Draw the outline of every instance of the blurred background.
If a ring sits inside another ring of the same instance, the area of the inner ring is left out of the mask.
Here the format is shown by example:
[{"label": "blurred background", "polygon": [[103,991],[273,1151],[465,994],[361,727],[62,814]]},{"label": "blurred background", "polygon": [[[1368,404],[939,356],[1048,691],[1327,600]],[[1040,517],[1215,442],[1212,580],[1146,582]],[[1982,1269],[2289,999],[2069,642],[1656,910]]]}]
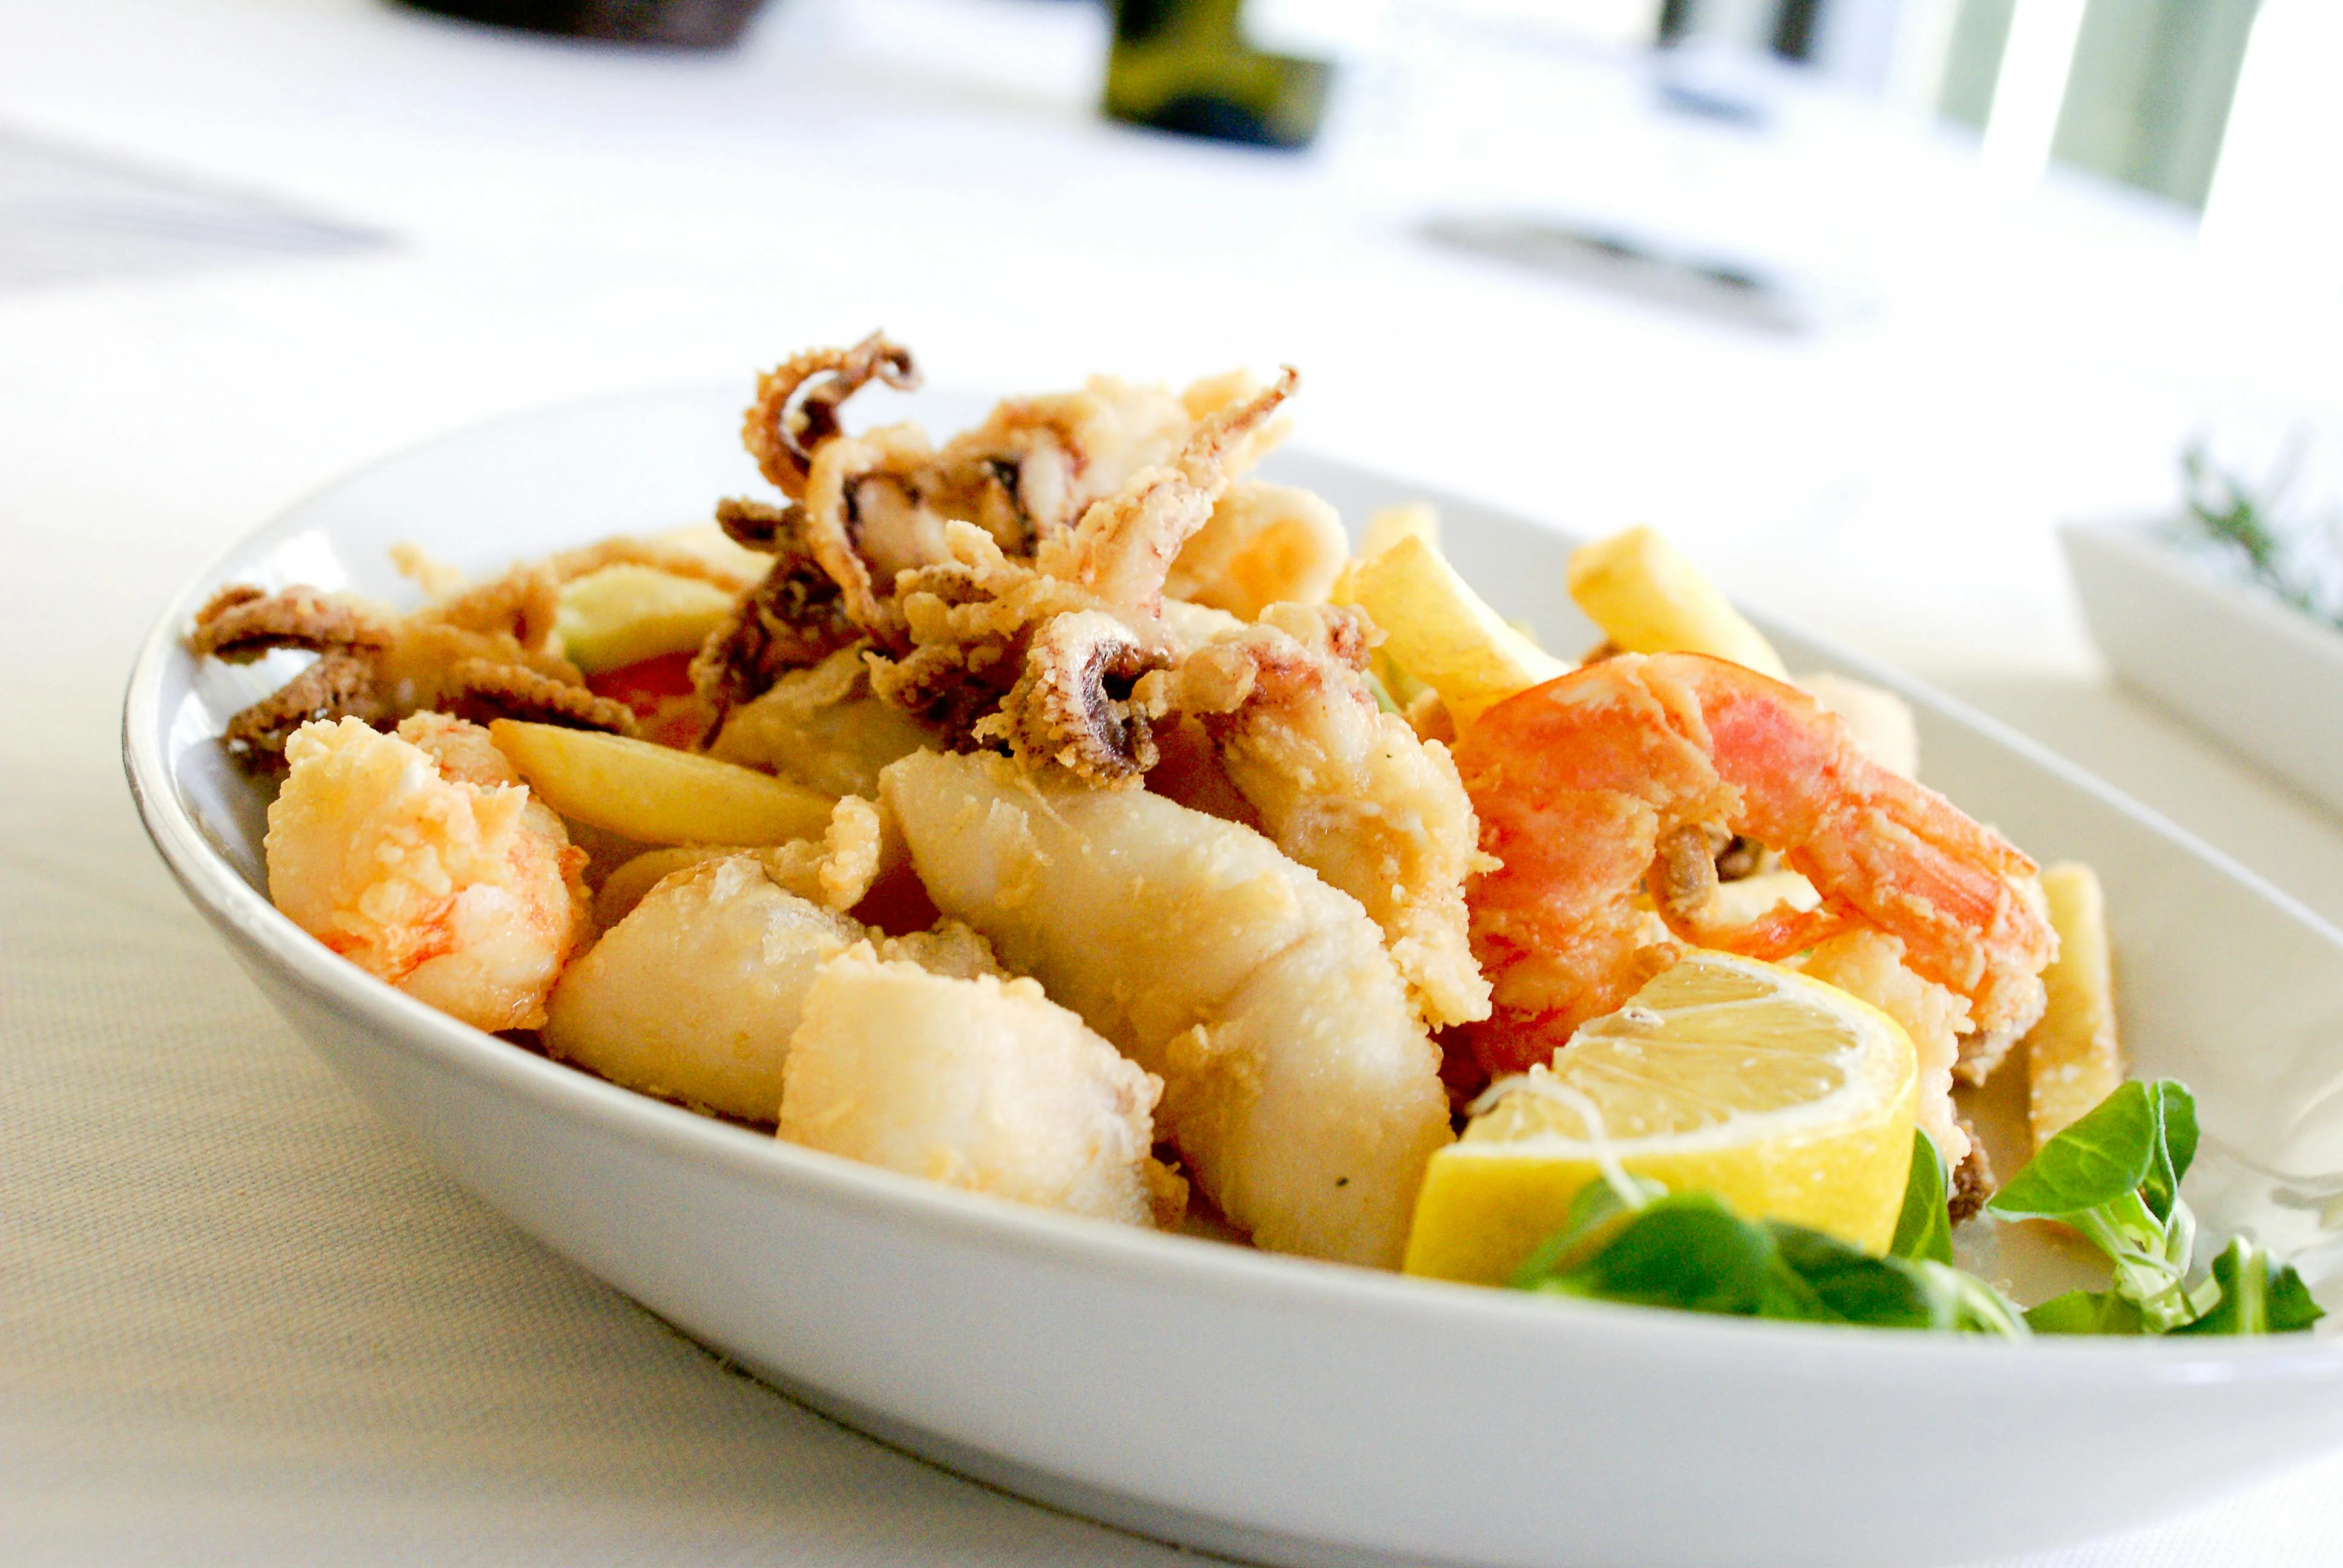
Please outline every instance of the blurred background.
[{"label": "blurred background", "polygon": [[1303,439],[1586,533],[1654,522],[1749,597],[1927,673],[2096,668],[2055,554],[2054,522],[2176,507],[2182,448],[2207,437],[2249,471],[2288,443],[2324,451],[2342,422],[2343,206],[2331,195],[2343,156],[2343,8],[2318,0],[0,0],[0,326],[26,335],[0,390],[85,437],[94,461],[126,414],[167,439],[197,427],[173,386],[205,385],[214,413],[277,440],[204,440],[193,462],[246,473],[216,505],[241,519],[389,446],[517,406],[656,381],[739,377],[804,346],[888,327],[944,382],[998,387],[1065,385],[1096,370],[1181,379],[1228,363],[1302,367]]},{"label": "blurred background", "polygon": [[[206,506],[240,521],[387,447],[515,407],[656,381],[746,377],[802,347],[888,327],[943,382],[993,387],[1065,385],[1096,370],[1178,379],[1232,363],[1302,367],[1303,439],[1592,535],[1644,520],[1671,532],[1745,596],[1929,674],[2097,669],[2055,554],[2056,521],[2173,509],[2183,448],[2207,437],[2249,471],[2288,443],[2325,451],[2343,422],[2343,207],[2331,195],[2343,156],[2343,7],[2314,0],[0,0],[0,337],[18,345],[0,390],[99,462],[127,417],[225,481]],[[184,385],[206,387],[208,417],[277,438],[196,440]]]}]

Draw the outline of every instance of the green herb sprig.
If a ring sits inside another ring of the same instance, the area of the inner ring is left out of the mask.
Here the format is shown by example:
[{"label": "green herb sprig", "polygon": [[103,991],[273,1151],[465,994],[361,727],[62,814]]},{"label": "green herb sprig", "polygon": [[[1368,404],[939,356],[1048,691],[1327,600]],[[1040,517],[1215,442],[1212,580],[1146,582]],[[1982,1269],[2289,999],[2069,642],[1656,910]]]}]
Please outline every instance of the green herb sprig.
[{"label": "green herb sprig", "polygon": [[2068,1292],[2023,1313],[1990,1285],[1954,1266],[1944,1161],[1929,1138],[1918,1131],[1895,1240],[1883,1258],[1796,1224],[1745,1219],[1707,1192],[1672,1193],[1650,1180],[1622,1174],[1589,1183],[1576,1197],[1563,1230],[1542,1246],[1515,1278],[1515,1288],[1544,1294],[1773,1320],[1991,1334],[2257,1334],[2304,1331],[2324,1315],[2296,1271],[2246,1238],[2235,1239],[2201,1278],[2190,1278],[2197,1223],[2178,1191],[2198,1143],[2193,1098],[2178,1082],[2127,1083],[2046,1145],[1986,1206],[1999,1218],[2057,1220],[2075,1228],[2107,1255],[2115,1272],[2109,1291]]},{"label": "green herb sprig", "polygon": [[2284,479],[2275,478],[2262,487],[2260,494],[2235,476],[2216,468],[2200,444],[2183,454],[2187,522],[2242,568],[2250,580],[2290,608],[2328,626],[2343,630],[2343,598],[2339,598],[2336,574],[2343,560],[2343,538],[2330,528],[2325,561],[2315,558],[2318,540],[2308,528],[2282,526],[2272,518]]},{"label": "green herb sprig", "polygon": [[[1949,1232],[1942,1223],[1946,1176],[1941,1160],[1924,1134],[1916,1134],[1904,1221],[1890,1256],[1875,1256],[1821,1232],[1784,1221],[1745,1220],[1707,1192],[1668,1193],[1659,1183],[1630,1176],[1623,1187],[1610,1181],[1592,1181],[1578,1195],[1562,1231],[1544,1245],[1517,1276],[1516,1287],[1542,1293],[1771,1320],[2025,1336],[2028,1329],[2016,1309],[1988,1286],[1951,1266]],[[1926,1209],[1930,1190],[1940,1219],[1934,1228],[1914,1216]]]},{"label": "green herb sprig", "polygon": [[2190,1282],[2197,1221],[2177,1189],[2196,1153],[2198,1137],[2193,1098],[2182,1084],[2167,1081],[2124,1083],[2091,1111],[2055,1137],[1986,1206],[2003,1220],[2055,1220],[2073,1227],[2107,1255],[2115,1271],[2108,1292],[2070,1292],[2028,1312],[2028,1322],[2038,1332],[2053,1333],[2266,1333],[2305,1330],[2323,1315],[2295,1271],[2243,1237],[2232,1241],[2203,1277]]}]

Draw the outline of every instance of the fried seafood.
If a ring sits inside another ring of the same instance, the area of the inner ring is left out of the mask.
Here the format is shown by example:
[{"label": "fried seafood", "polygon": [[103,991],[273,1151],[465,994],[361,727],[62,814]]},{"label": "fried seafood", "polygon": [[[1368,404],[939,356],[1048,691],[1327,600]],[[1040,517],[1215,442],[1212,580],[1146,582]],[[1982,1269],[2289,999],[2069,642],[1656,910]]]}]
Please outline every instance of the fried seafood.
[{"label": "fried seafood", "polygon": [[[230,662],[303,648],[316,661],[229,726],[239,751],[292,764],[266,841],[272,897],[329,946],[417,996],[487,1029],[540,1030],[545,1050],[614,1081],[836,1153],[975,1191],[1130,1224],[1173,1222],[1188,1188],[1152,1151],[1167,1143],[1218,1211],[1263,1249],[1387,1267],[1398,1264],[1427,1162],[1453,1139],[1450,1098],[1539,1061],[1695,945],[1780,960],[1894,1017],[1916,1047],[1918,1121],[1973,1190],[1983,1177],[1949,1094],[2038,1014],[2056,940],[2029,859],[1910,779],[1912,724],[1892,698],[1843,682],[1810,695],[1704,653],[1654,648],[1573,670],[1503,620],[1439,553],[1428,512],[1386,513],[1354,561],[1333,508],[1312,494],[1251,477],[1298,382],[1231,374],[1173,393],[1098,377],[1075,392],[1009,399],[940,447],[910,424],[849,432],[843,406],[868,385],[916,386],[910,353],[879,336],[796,357],[762,378],[743,436],[778,498],[724,501],[699,539],[606,539],[472,582],[409,549],[398,560],[430,599],[412,615],[314,588],[226,590],[196,617],[194,650]],[[1668,637],[1716,638],[1723,598],[1647,540],[1602,591]]]},{"label": "fried seafood", "polygon": [[1247,478],[1230,485],[1204,524],[1180,550],[1167,577],[1164,589],[1171,598],[1230,612],[1242,621],[1256,619],[1272,603],[1318,604],[1326,601],[1350,554],[1349,540],[1335,509],[1312,491]]},{"label": "fried seafood", "polygon": [[835,802],[830,824],[820,839],[803,839],[769,846],[687,845],[649,849],[629,858],[611,870],[597,890],[594,907],[597,924],[606,930],[624,920],[654,887],[675,872],[710,860],[738,856],[753,858],[776,887],[840,913],[861,904],[881,875],[898,867],[903,855],[898,837],[889,833],[873,800],[847,795]]},{"label": "fried seafood", "polygon": [[910,962],[882,960],[869,944],[859,944],[822,966],[806,993],[784,1064],[778,1132],[785,1140],[965,1190],[1132,1225],[1155,1223],[1151,1112],[1163,1087],[1026,979],[951,978]]},{"label": "fried seafood", "polygon": [[1904,941],[1875,929],[1846,930],[1821,942],[1795,963],[1800,972],[1845,991],[1889,1014],[1904,1030],[1915,1046],[1917,1074],[1916,1112],[1918,1126],[1929,1135],[1950,1169],[1962,1169],[1969,1155],[1972,1142],[1952,1101],[1953,1078],[1962,1035],[1969,1030],[1969,1003],[1941,984],[1921,978],[1904,964]]},{"label": "fried seafood", "polygon": [[293,730],[312,720],[354,718],[381,727],[419,712],[446,712],[478,722],[508,717],[620,733],[631,733],[634,717],[626,705],[594,694],[581,672],[557,650],[554,636],[561,577],[543,563],[523,567],[406,617],[360,598],[297,585],[271,595],[241,584],[224,589],[196,613],[188,646],[198,656],[241,663],[277,648],[316,650],[319,658],[286,685],[230,718],[224,737],[232,753],[250,763],[268,763],[281,755]]},{"label": "fried seafood", "polygon": [[730,539],[774,557],[766,575],[737,602],[730,617],[710,634],[689,668],[692,684],[710,710],[708,735],[719,734],[733,710],[763,694],[787,673],[820,664],[832,654],[868,647],[868,634],[849,615],[842,589],[802,538],[801,508],[779,508],[750,501],[729,500],[719,503],[717,520]]},{"label": "fried seafood", "polygon": [[1041,571],[1076,585],[1110,604],[1151,618],[1159,612],[1167,574],[1188,541],[1206,525],[1234,477],[1238,457],[1298,386],[1298,374],[1288,367],[1271,387],[1247,400],[1224,407],[1201,419],[1176,456],[1164,465],[1138,469],[1121,487],[1086,510],[1071,532],[1041,541],[1034,558]]},{"label": "fried seafood", "polygon": [[[1006,558],[989,537],[970,524],[952,524],[946,534],[953,559],[900,578],[895,608],[902,631],[892,651],[868,655],[872,691],[934,729],[949,745],[1016,744],[1020,737],[1042,733],[1043,715],[1029,725],[1002,706],[1021,685],[1028,695],[1068,688],[1078,673],[1060,661],[1072,649],[1062,639],[1034,653],[1034,635],[1056,618],[1101,608],[1094,598],[1062,580]],[[1175,651],[1159,628],[1141,629],[1109,612],[1122,635],[1143,642],[1154,661],[1167,663]],[[1098,761],[1101,779],[1129,771],[1110,749]]]},{"label": "fried seafood", "polygon": [[303,725],[286,742],[288,775],[269,811],[265,846],[271,900],[307,932],[368,972],[453,1017],[488,1030],[536,1028],[546,1020],[546,999],[571,950],[588,928],[588,896],[578,875],[586,855],[570,845],[558,818],[533,799],[482,729],[444,715],[417,713],[384,736],[353,717]]},{"label": "fried seafood", "polygon": [[938,454],[921,493],[931,509],[982,526],[1011,556],[1031,557],[1041,545],[1074,527],[1092,504],[1121,490],[1137,471],[1169,461],[1190,437],[1192,423],[1258,390],[1247,377],[1218,385],[1201,383],[1182,399],[1158,388],[1096,376],[1078,391],[1003,400],[980,425],[950,439]]},{"label": "fried seafood", "polygon": [[[1095,506],[1131,487],[1139,477],[1194,450],[1200,426],[1227,427],[1231,442],[1212,455],[1232,476],[1256,460],[1275,435],[1258,420],[1231,420],[1232,412],[1259,397],[1248,377],[1226,377],[1192,387],[1185,397],[1099,377],[1076,392],[1005,400],[982,422],[936,450],[915,427],[901,424],[848,437],[839,417],[845,400],[873,379],[909,388],[920,379],[909,352],[876,335],[850,349],[810,351],[764,376],[744,425],[744,439],[765,476],[794,504],[784,509],[732,502],[725,528],[741,543],[772,549],[801,578],[800,563],[814,563],[830,579],[848,619],[883,642],[888,627],[883,604],[899,572],[945,562],[944,525],[958,520],[980,528],[1006,555],[1022,561],[1063,540]],[[1239,540],[1262,530],[1256,525],[1232,524]]]},{"label": "fried seafood", "polygon": [[901,947],[836,908],[815,902],[787,885],[807,886],[801,867],[766,852],[719,853],[684,863],[667,874],[563,974],[551,997],[543,1036],[548,1050],[626,1086],[742,1120],[770,1122],[782,1099],[782,1070],[808,990],[823,965],[857,944],[876,940],[889,958],[931,959],[949,975],[994,972],[980,940],[968,931],[944,932]]},{"label": "fried seafood", "polygon": [[838,411],[846,399],[874,378],[905,391],[920,386],[920,377],[908,351],[878,332],[850,347],[817,349],[801,354],[759,377],[756,397],[744,419],[743,440],[766,478],[793,500],[802,498],[814,451],[841,433]]},{"label": "fried seafood", "polygon": [[[1116,493],[1141,469],[1169,461],[1189,437],[1192,425],[1259,390],[1242,374],[1198,383],[1182,397],[1098,376],[1074,392],[1005,399],[980,424],[935,449],[910,426],[891,427],[858,439],[845,437],[839,410],[859,388],[876,380],[902,390],[917,387],[920,377],[908,351],[877,333],[850,348],[810,350],[762,377],[744,425],[744,441],[767,479],[815,515],[815,529],[872,554],[874,566],[890,552],[910,566],[888,543],[926,535],[948,518],[975,523],[1011,556],[1031,557],[1041,543],[1071,528],[1092,503]],[[1280,434],[1264,430],[1247,438],[1243,459],[1249,467]],[[822,456],[839,442],[869,441],[863,449],[834,457],[825,483]]]},{"label": "fried seafood", "polygon": [[841,796],[875,796],[880,770],[900,757],[940,743],[940,736],[900,708],[874,695],[860,648],[844,647],[810,667],[788,670],[762,695],[732,711],[708,750],[716,758],[774,771],[815,789]]},{"label": "fried seafood", "polygon": [[[1162,613],[1164,575],[1275,432],[1270,418],[1295,385],[1292,371],[1266,390],[1240,377],[1197,384],[1183,398],[1099,377],[1078,393],[1004,401],[984,423],[936,450],[910,425],[846,436],[835,418],[839,402],[887,367],[910,376],[909,358],[875,340],[854,350],[806,356],[768,377],[748,423],[750,448],[792,505],[726,502],[719,516],[729,538],[774,556],[773,567],[694,661],[691,675],[718,727],[789,676],[848,649],[870,655],[871,690],[958,746],[1001,745],[1032,765],[1058,764],[1101,782],[1132,783],[1154,763],[1150,715],[1131,706],[1130,689],[1142,673],[1167,667],[1185,647]],[[1321,598],[1335,569],[1318,558],[1340,528],[1315,499],[1266,487],[1233,513],[1220,556],[1242,560],[1248,592],[1279,582]]]},{"label": "fried seafood", "polygon": [[970,524],[945,525],[949,561],[899,576],[892,607],[897,633],[870,659],[872,689],[965,745],[1001,744],[1028,766],[1055,764],[1097,784],[1134,784],[1158,759],[1151,728],[1163,714],[1135,699],[1140,677],[1170,666],[1183,651],[1182,638],[1163,612],[1162,575],[1192,531],[1206,520],[1227,481],[1227,456],[1266,421],[1294,385],[1292,373],[1251,400],[1215,411],[1201,421],[1172,467],[1141,469],[1124,490],[1091,507],[1072,531],[1045,544],[1033,565],[1010,559],[990,538]]},{"label": "fried seafood", "polygon": [[1003,740],[1011,755],[1034,765],[1050,761],[1086,779],[1109,786],[1134,781],[1161,759],[1152,724],[1163,715],[1136,696],[1140,679],[1166,667],[1170,658],[1168,642],[1135,631],[1124,621],[1100,609],[1081,608],[1051,616],[1029,633],[1022,671],[995,713],[978,721],[970,732],[975,739]]},{"label": "fried seafood", "polygon": [[752,856],[737,854],[693,865],[669,876],[563,973],[552,995],[543,1039],[548,1050],[625,1086],[746,1120],[770,1120],[781,1100],[781,1063],[816,970],[867,936],[860,922],[781,890]]},{"label": "fried seafood", "polygon": [[[2041,971],[2056,950],[2031,859],[1936,794],[1870,759],[1835,718],[1797,689],[1705,655],[1621,655],[1584,668],[1493,706],[1463,735],[1456,759],[1482,822],[1483,847],[1504,863],[1473,887],[1474,947],[1494,983],[1494,1016],[1469,1028],[1474,1050],[1492,1071],[1516,1070],[1548,1058],[1583,1020],[1614,1010],[1678,950],[1667,938],[1761,958],[1783,958],[1844,930],[1874,928],[1901,940],[1907,967],[1965,1000],[1978,1032],[2024,1029],[2045,1005]],[[1753,921],[1730,925],[1713,918],[1705,830],[1717,826],[1774,847],[1822,896],[1815,910],[1779,907]],[[1648,882],[1657,914],[1638,908],[1635,896]]]},{"label": "fried seafood", "polygon": [[1172,706],[1199,717],[1217,746],[1227,778],[1256,810],[1262,829],[1285,854],[1358,900],[1383,931],[1393,961],[1426,1021],[1438,1026],[1488,1017],[1490,990],[1471,950],[1463,885],[1469,873],[1493,866],[1477,849],[1474,810],[1445,747],[1420,739],[1403,719],[1380,711],[1363,682],[1366,635],[1354,611],[1280,604],[1259,622],[1224,634],[1187,658],[1171,684]]},{"label": "fried seafood", "polygon": [[1028,975],[1166,1084],[1159,1118],[1201,1189],[1261,1247],[1385,1266],[1397,1262],[1423,1163],[1453,1136],[1434,1051],[1373,924],[1359,907],[1251,831],[1141,791],[1091,789],[1070,779],[1046,783],[1002,758],[921,752],[892,765],[882,778],[882,798],[901,826],[917,871],[940,908],[989,937],[1009,968]]}]

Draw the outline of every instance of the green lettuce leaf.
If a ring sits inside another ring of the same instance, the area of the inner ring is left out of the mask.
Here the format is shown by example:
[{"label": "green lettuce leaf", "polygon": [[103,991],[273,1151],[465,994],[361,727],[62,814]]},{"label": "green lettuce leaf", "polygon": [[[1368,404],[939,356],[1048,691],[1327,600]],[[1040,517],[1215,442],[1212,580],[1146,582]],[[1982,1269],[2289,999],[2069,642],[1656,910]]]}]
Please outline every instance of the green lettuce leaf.
[{"label": "green lettuce leaf", "polygon": [[1946,1171],[1943,1158],[1925,1131],[1915,1128],[1912,1161],[1895,1236],[1889,1250],[1891,1256],[1910,1261],[1931,1261],[1948,1265],[1953,1262]]},{"label": "green lettuce leaf", "polygon": [[2274,1263],[2267,1251],[2246,1237],[2236,1237],[2213,1262],[2210,1273],[2221,1291],[2219,1302],[2195,1321],[2174,1332],[2182,1333],[2252,1335],[2306,1331],[2325,1315],[2293,1267]]}]

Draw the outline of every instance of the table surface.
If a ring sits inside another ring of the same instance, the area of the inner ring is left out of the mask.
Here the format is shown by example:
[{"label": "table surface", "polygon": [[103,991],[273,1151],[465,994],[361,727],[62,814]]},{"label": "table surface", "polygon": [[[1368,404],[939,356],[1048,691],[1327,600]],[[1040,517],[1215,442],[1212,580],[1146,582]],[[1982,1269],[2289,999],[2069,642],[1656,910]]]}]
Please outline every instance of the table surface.
[{"label": "table surface", "polygon": [[[2169,214],[2087,186],[1995,187],[1960,144],[1792,94],[1759,132],[1659,116],[1643,66],[1500,39],[1443,36],[1439,67],[1361,68],[1322,151],[1292,159],[1125,133],[1092,117],[1103,25],[1094,8],[1038,0],[786,0],[731,57],[652,56],[508,37],[351,0],[11,0],[0,5],[0,129],[349,243],[243,243],[229,223],[208,256],[0,288],[0,648],[28,679],[0,748],[0,1555],[11,1562],[1171,1563],[1171,1550],[1026,1505],[876,1446],[746,1381],[488,1212],[386,1133],[288,1033],[180,898],[136,827],[115,756],[120,683],[146,623],[204,558],[297,496],[369,458],[500,411],[613,388],[729,377],[883,323],[946,381],[1045,387],[1101,369],[1176,379],[1241,362],[1302,367],[1304,440],[1584,531],[1658,523],[1745,597],[1916,670],[2062,750],[2343,921],[2343,824],[2108,682],[2082,633],[2052,542],[2056,519],[2168,508],[2178,447],[2208,419],[2343,425],[2338,310],[2211,271]],[[1437,248],[1425,221],[1517,210],[1613,219],[1766,258],[1821,287],[1831,320],[1816,332],[1768,331]],[[2027,1560],[2027,1567],[2343,1562],[2343,1458],[2190,1515]],[[0,193],[0,226],[58,221]]]}]

